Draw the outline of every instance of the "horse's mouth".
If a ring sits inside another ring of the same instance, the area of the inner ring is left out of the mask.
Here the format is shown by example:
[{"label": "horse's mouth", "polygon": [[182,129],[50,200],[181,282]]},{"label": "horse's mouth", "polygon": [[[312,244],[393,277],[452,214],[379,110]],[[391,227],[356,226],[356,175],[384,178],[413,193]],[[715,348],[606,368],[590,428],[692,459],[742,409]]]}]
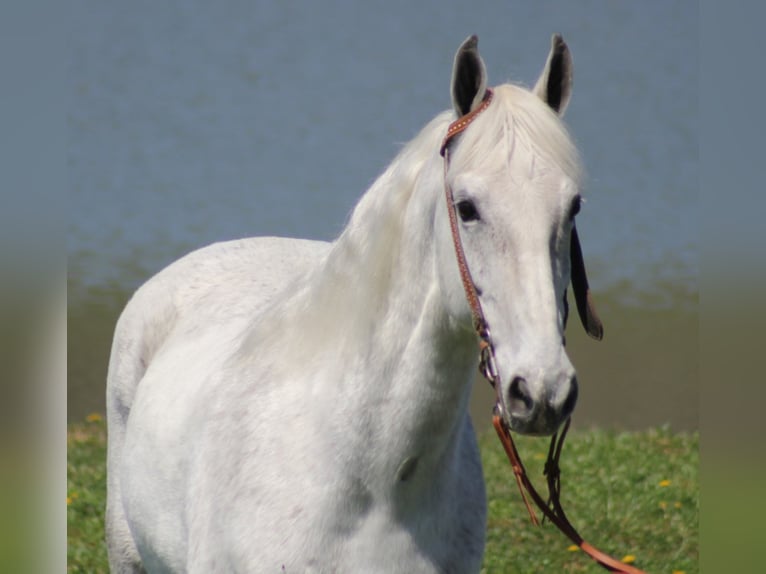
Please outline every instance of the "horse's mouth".
[{"label": "horse's mouth", "polygon": [[556,433],[569,417],[562,418],[554,413],[546,413],[540,408],[532,417],[520,417],[510,414],[503,416],[508,428],[512,431],[524,436],[549,437]]}]

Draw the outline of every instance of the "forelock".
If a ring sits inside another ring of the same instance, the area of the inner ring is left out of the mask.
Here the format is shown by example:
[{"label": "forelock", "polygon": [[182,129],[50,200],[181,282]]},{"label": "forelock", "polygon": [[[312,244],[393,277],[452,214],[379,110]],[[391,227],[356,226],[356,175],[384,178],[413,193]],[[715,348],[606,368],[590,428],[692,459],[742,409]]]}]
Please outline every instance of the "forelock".
[{"label": "forelock", "polygon": [[457,170],[478,169],[492,169],[506,164],[515,145],[528,145],[538,154],[554,164],[577,185],[581,184],[583,171],[579,155],[565,126],[556,113],[552,110],[534,94],[523,88],[509,84],[493,87],[494,95],[492,103],[453,144],[454,152],[451,156],[452,167]]}]

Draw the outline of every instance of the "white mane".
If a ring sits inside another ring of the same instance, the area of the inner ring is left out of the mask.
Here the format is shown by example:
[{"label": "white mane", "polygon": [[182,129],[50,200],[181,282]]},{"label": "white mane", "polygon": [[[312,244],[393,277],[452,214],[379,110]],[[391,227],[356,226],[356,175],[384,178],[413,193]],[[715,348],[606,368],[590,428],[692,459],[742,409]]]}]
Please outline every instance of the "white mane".
[{"label": "white mane", "polygon": [[403,223],[406,217],[408,205],[418,185],[427,180],[429,161],[434,169],[437,165],[438,151],[448,125],[453,119],[449,112],[443,112],[425,126],[400,152],[389,166],[377,179],[354,208],[347,227],[335,242],[327,264],[338,267],[338,272],[351,266],[361,274],[374,283],[383,282],[375,291],[386,291],[385,279],[395,262],[398,245],[403,232]]},{"label": "white mane", "polygon": [[[441,178],[440,143],[453,116],[450,112],[443,112],[425,126],[400,152],[357,203],[343,232],[334,242],[326,258],[303,281],[303,289],[287,289],[284,294],[291,299],[273,317],[281,323],[277,331],[308,354],[319,350],[330,332],[353,342],[373,328],[369,321],[386,316],[386,296],[390,293],[401,251],[406,219],[413,211],[412,199],[416,188],[429,192],[441,188],[441,179],[425,182],[430,177]],[[432,221],[418,221],[416,232],[427,238]],[[260,317],[256,329],[271,329],[268,318]],[[246,355],[252,354],[252,346],[246,342],[241,351]],[[429,206],[433,206],[434,197],[421,197]],[[331,343],[341,349],[345,342],[335,339]],[[261,340],[257,332],[247,339]],[[402,309],[392,309],[397,313],[407,311]]]},{"label": "white mane", "polygon": [[535,94],[523,88],[510,84],[494,87],[494,97],[491,105],[475,119],[474,125],[460,136],[461,142],[451,161],[456,170],[463,170],[469,165],[476,169],[505,165],[512,155],[514,146],[518,144],[529,146],[538,154],[544,156],[555,165],[570,179],[577,184],[581,182],[583,172],[578,152],[560,118]]}]

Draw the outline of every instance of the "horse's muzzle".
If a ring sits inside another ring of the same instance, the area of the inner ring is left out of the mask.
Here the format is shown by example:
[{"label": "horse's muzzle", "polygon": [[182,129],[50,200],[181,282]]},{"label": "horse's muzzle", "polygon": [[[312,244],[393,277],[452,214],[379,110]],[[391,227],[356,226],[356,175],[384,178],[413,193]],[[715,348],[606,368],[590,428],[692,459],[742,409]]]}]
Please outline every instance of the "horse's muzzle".
[{"label": "horse's muzzle", "polygon": [[543,384],[533,385],[526,378],[519,376],[513,377],[505,392],[504,400],[505,404],[505,418],[510,429],[521,434],[532,435],[552,435],[572,413],[576,404],[578,395],[578,384],[577,379],[574,375],[562,381],[553,390],[547,390]]}]

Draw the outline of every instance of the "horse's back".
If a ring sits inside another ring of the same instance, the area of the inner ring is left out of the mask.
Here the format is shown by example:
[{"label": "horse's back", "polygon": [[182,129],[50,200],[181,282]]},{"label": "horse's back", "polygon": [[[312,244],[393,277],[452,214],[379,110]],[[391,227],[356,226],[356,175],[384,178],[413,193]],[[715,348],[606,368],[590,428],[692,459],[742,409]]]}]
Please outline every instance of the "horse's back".
[{"label": "horse's back", "polygon": [[223,323],[242,316],[252,317],[271,302],[282,290],[319,261],[326,254],[330,244],[324,242],[270,237],[263,237],[216,243],[195,251],[176,261],[151,278],[138,289],[126,306],[117,323],[108,377],[108,392],[119,391],[114,386],[129,382],[113,379],[126,355],[135,355],[145,370],[154,355],[168,339],[176,328],[185,321],[193,320],[201,324]]},{"label": "horse's back", "polygon": [[245,239],[214,244],[195,251],[171,264],[141,286],[125,307],[116,325],[107,381],[107,414],[109,437],[108,470],[107,531],[112,568],[116,571],[135,571],[139,559],[125,520],[119,472],[130,414],[139,387],[156,356],[175,339],[182,339],[190,333],[207,331],[211,332],[252,319],[279,297],[280,293],[313,268],[327,253],[330,244],[324,242],[267,237]]}]

